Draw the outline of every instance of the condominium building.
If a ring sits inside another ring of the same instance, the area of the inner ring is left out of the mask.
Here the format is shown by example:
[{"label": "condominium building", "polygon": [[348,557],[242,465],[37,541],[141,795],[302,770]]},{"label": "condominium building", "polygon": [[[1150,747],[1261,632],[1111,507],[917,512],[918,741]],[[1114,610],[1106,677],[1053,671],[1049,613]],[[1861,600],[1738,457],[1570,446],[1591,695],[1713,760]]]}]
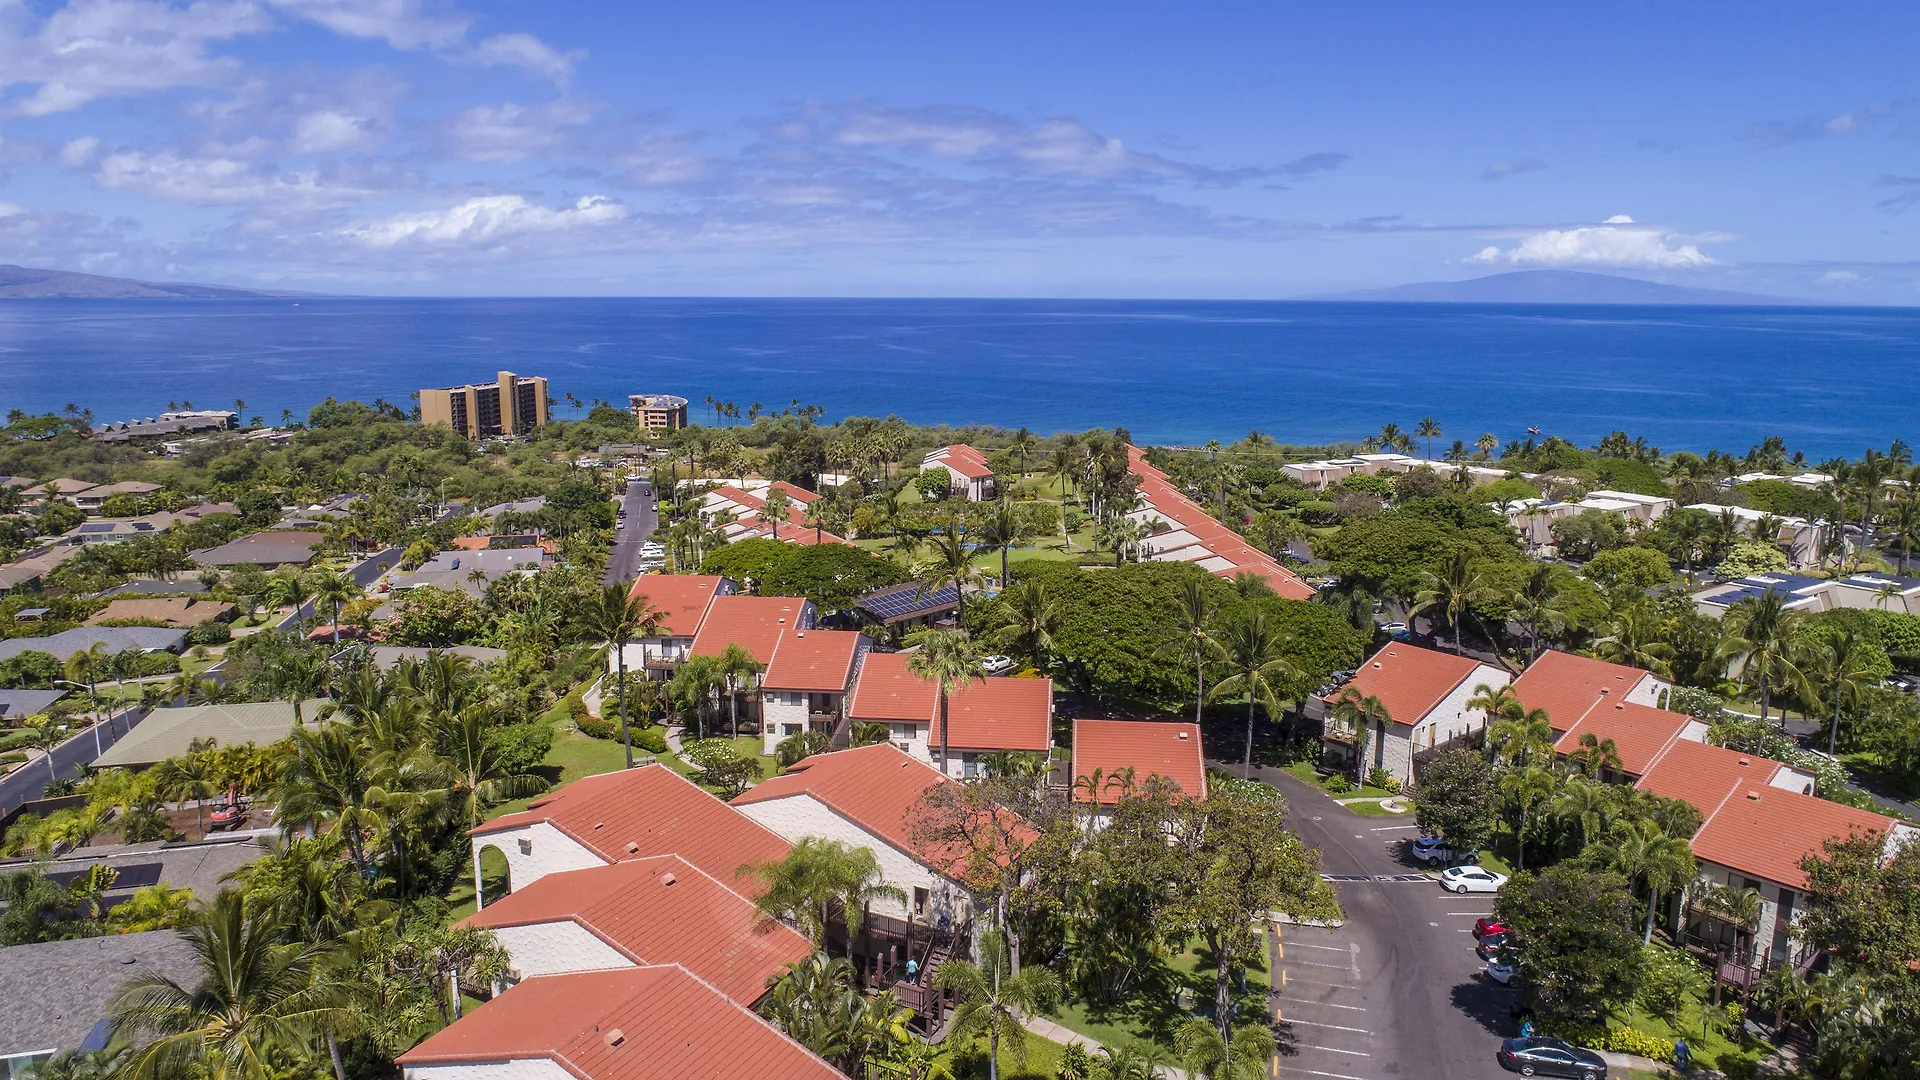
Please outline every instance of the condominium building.
[{"label": "condominium building", "polygon": [[686,427],[688,423],[687,398],[665,394],[634,394],[629,397],[630,409],[640,430],[648,432],[677,430]]},{"label": "condominium building", "polygon": [[444,424],[472,439],[525,434],[548,423],[548,395],[546,378],[540,377],[523,377],[501,370],[495,382],[451,387],[422,389],[419,393],[421,423]]}]

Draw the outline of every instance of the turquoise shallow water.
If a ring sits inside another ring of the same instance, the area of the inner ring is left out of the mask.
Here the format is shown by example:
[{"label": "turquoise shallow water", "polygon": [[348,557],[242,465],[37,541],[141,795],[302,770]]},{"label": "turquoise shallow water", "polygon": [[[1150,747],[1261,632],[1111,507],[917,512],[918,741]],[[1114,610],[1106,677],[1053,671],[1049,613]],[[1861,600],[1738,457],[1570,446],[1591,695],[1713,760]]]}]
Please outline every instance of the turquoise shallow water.
[{"label": "turquoise shallow water", "polygon": [[228,407],[237,396],[270,421],[331,395],[404,401],[415,388],[490,378],[496,367],[547,376],[565,417],[564,392],[622,402],[630,392],[662,391],[748,403],[819,402],[831,416],[898,414],[918,422],[1023,424],[1042,432],[1121,424],[1145,442],[1232,440],[1255,428],[1291,443],[1357,438],[1391,420],[1406,429],[1432,414],[1451,438],[1520,437],[1529,426],[1587,443],[1620,428],[1667,448],[1742,450],[1773,433],[1816,459],[1920,437],[1920,309],[1748,308],[1113,301],[600,299],[554,300],[272,300],[232,301],[0,301],[0,408],[38,412],[76,402],[104,422],[159,413],[171,399]]}]

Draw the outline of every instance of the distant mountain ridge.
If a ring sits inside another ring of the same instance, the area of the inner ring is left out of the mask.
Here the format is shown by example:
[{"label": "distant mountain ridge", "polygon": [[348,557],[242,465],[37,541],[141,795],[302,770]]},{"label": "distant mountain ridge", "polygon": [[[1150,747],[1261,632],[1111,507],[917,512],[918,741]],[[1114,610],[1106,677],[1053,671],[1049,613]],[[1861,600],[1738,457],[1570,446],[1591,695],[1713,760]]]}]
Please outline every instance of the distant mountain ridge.
[{"label": "distant mountain ridge", "polygon": [[261,298],[306,295],[302,294],[194,284],[160,283],[14,265],[0,265],[0,299],[104,299],[149,298]]},{"label": "distant mountain ridge", "polygon": [[1415,283],[1386,288],[1314,296],[1314,300],[1467,303],[1745,305],[1816,305],[1815,301],[1659,283],[1618,276],[1581,271],[1548,269],[1510,272],[1459,281]]}]

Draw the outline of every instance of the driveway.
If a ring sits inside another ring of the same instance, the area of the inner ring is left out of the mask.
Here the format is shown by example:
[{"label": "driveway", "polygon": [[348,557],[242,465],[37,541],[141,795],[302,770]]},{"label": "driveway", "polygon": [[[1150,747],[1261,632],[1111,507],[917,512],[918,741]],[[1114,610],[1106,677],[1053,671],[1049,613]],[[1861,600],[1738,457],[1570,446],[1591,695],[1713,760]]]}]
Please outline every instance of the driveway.
[{"label": "driveway", "polygon": [[[43,758],[36,756],[0,780],[0,816],[10,813],[26,802],[41,798],[49,781],[48,763]],[[81,773],[80,766],[92,762],[97,756],[94,731],[90,728],[81,731],[53,750],[54,773],[61,778],[77,778]],[[144,716],[137,709],[129,709],[115,715],[99,727],[100,749],[109,748]]]},{"label": "driveway", "polygon": [[1475,918],[1491,913],[1492,896],[1446,894],[1404,854],[1407,839],[1418,835],[1410,817],[1364,817],[1348,811],[1310,785],[1277,769],[1258,769],[1255,774],[1288,797],[1290,826],[1322,855],[1322,873],[1330,879],[1347,918],[1342,928],[1281,926],[1271,943],[1275,987],[1271,1001],[1280,1047],[1271,1076],[1333,1080],[1446,1077],[1452,1080],[1505,1077],[1494,1057],[1500,1039],[1517,1033],[1509,1011],[1513,992],[1484,978],[1471,932]]},{"label": "driveway", "polygon": [[637,576],[642,543],[654,533],[658,525],[655,498],[649,480],[642,479],[639,483],[628,486],[622,500],[625,516],[616,529],[615,538],[603,584],[610,585],[631,581]]}]

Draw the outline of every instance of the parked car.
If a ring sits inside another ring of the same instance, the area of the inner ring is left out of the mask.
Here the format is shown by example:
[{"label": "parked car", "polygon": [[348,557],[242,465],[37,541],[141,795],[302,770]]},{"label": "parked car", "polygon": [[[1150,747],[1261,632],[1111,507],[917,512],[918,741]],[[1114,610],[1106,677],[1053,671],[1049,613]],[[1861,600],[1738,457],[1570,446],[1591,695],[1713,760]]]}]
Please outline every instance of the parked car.
[{"label": "parked car", "polygon": [[1509,933],[1496,933],[1480,938],[1475,952],[1481,959],[1491,961],[1501,959],[1505,954],[1509,945],[1513,942],[1513,936]]},{"label": "parked car", "polygon": [[1011,658],[1003,655],[989,655],[981,658],[981,663],[985,672],[990,675],[997,675],[1012,669],[1015,665],[1015,661]]},{"label": "parked car", "polygon": [[1487,962],[1484,968],[1486,975],[1495,982],[1504,985],[1509,985],[1514,976],[1514,967],[1511,961],[1506,959],[1494,959]]},{"label": "parked car", "polygon": [[1455,893],[1482,892],[1498,892],[1508,880],[1507,876],[1475,865],[1460,865],[1441,872],[1440,881],[1443,887]]},{"label": "parked car", "polygon": [[1484,938],[1494,935],[1504,935],[1510,932],[1508,926],[1491,917],[1484,917],[1477,919],[1472,932],[1476,938]]},{"label": "parked car", "polygon": [[1407,623],[1400,621],[1392,621],[1381,625],[1379,630],[1395,640],[1404,640],[1410,636],[1411,632]]},{"label": "parked car", "polygon": [[1550,1037],[1529,1037],[1503,1040],[1497,1059],[1503,1068],[1528,1076],[1538,1075],[1576,1078],[1580,1080],[1603,1080],[1607,1075],[1607,1064],[1596,1052]]},{"label": "parked car", "polygon": [[1454,865],[1477,862],[1479,852],[1470,850],[1457,851],[1445,845],[1444,841],[1436,837],[1420,837],[1410,842],[1409,853],[1416,861],[1428,864]]}]

